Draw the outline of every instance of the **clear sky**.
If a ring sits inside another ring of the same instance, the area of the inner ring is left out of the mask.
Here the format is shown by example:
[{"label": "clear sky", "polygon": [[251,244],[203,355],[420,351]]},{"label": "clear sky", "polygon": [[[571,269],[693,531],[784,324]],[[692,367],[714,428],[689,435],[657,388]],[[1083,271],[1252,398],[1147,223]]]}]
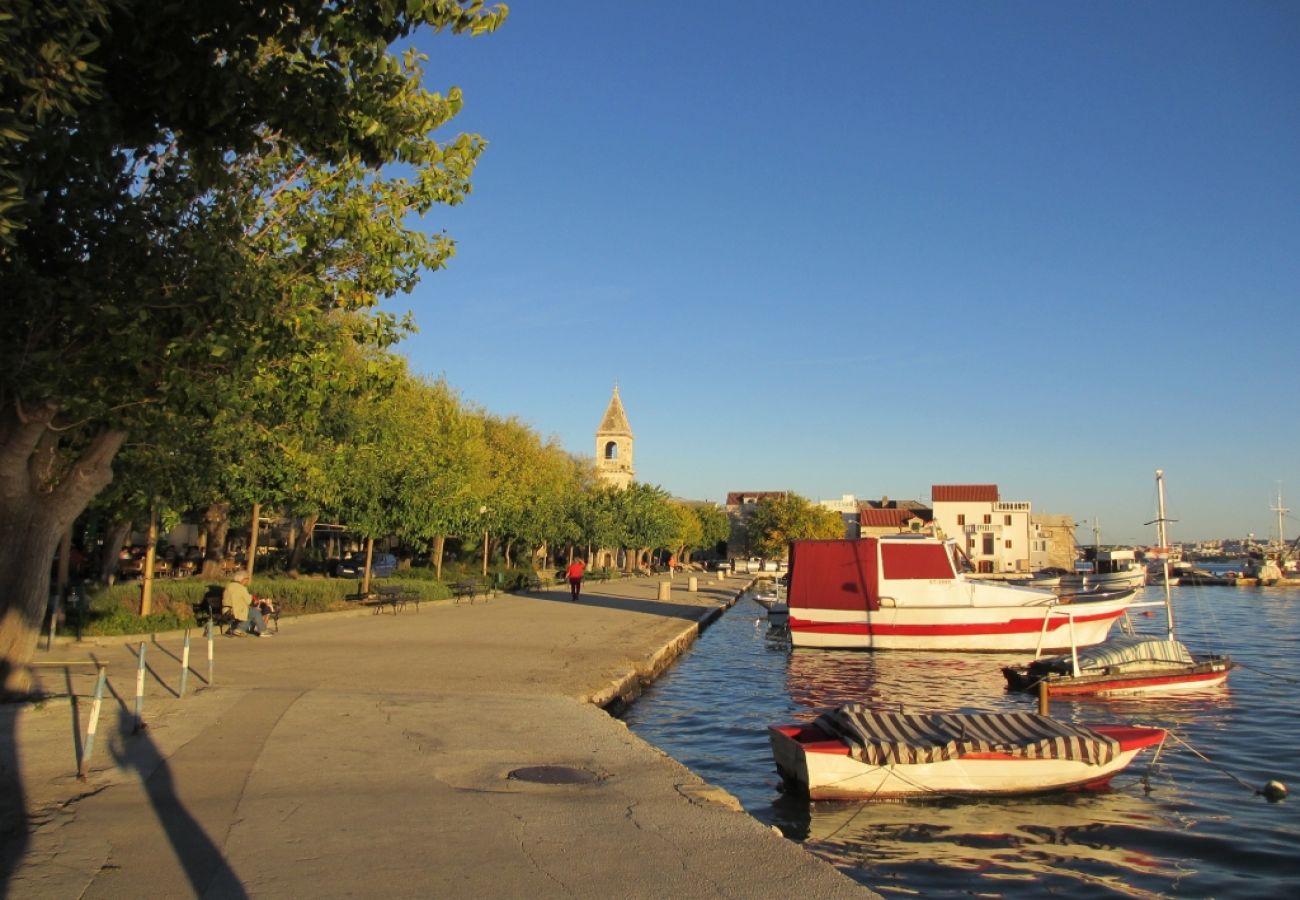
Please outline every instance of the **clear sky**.
[{"label": "clear sky", "polygon": [[1035,510],[1100,520],[1103,541],[1153,541],[1154,468],[1165,468],[1173,539],[1270,535],[1277,492],[1294,507],[1286,533],[1300,532],[1300,2],[854,2],[827,4],[726,0],[707,3],[517,1],[503,30],[480,39],[424,36],[430,88],[463,87],[466,104],[453,129],[481,133],[490,143],[465,206],[434,211],[427,224],[457,239],[458,256],[394,308],[413,308],[422,333],[402,345],[416,372],[445,377],[470,402],[521,419],[575,453],[594,454],[594,433],[616,382],[634,432],[637,477],[684,497],[721,501],[729,490],[793,490],[813,500],[853,495],[928,500],[933,483],[997,483],[1004,500],[1031,501]]}]

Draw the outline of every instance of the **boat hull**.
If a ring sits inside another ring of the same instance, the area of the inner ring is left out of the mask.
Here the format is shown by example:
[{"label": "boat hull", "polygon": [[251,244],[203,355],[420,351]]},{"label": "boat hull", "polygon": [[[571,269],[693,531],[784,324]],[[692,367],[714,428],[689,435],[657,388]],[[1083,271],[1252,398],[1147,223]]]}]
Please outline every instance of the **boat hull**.
[{"label": "boat hull", "polygon": [[1114,775],[1124,769],[1142,749],[1158,744],[1165,738],[1164,730],[1151,728],[1094,726],[1095,731],[1119,740],[1121,749],[1106,763],[1096,764],[1074,759],[1044,759],[1013,757],[996,753],[973,754],[935,762],[908,764],[872,765],[853,759],[846,745],[812,725],[781,725],[768,728],[776,767],[786,781],[806,791],[812,800],[889,800],[1020,795],[1069,790],[1103,789]]},{"label": "boat hull", "polygon": [[1049,615],[1049,610],[1060,611],[1064,606],[937,606],[850,611],[791,609],[789,627],[793,646],[833,649],[902,650],[957,652],[1034,652],[1042,644],[1042,651],[1065,651],[1071,647],[1071,619],[1073,623],[1073,644],[1086,647],[1104,640],[1115,620],[1122,615],[1132,601],[1133,591],[1115,593],[1111,598],[1069,604],[1072,615]]},{"label": "boat hull", "polygon": [[1218,657],[1190,666],[1133,671],[1118,673],[1084,674],[1077,676],[1050,675],[1046,679],[1031,670],[1031,666],[1009,666],[1002,669],[1009,691],[1037,691],[1041,680],[1045,680],[1050,696],[1066,699],[1074,697],[1139,695],[1144,694],[1168,694],[1209,689],[1225,684],[1233,664],[1227,657]]}]

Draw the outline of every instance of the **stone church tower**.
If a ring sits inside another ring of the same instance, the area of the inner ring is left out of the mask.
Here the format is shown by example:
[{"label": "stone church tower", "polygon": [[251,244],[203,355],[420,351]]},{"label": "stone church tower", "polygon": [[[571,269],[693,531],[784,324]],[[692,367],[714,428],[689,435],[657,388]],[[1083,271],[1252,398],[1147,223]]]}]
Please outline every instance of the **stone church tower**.
[{"label": "stone church tower", "polygon": [[596,434],[596,459],[597,473],[601,481],[621,489],[628,487],[634,478],[633,457],[633,436],[616,386]]}]

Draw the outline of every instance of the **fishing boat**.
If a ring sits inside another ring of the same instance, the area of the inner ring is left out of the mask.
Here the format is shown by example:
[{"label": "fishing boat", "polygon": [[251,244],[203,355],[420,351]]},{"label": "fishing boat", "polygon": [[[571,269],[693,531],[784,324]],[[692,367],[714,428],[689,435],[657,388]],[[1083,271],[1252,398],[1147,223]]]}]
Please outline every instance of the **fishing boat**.
[{"label": "fishing boat", "polygon": [[937,798],[952,796],[1014,795],[1102,788],[1144,748],[1161,746],[1167,733],[1161,728],[1113,725],[1081,726],[1033,713],[904,713],[853,702],[823,714],[810,723],[770,726],[769,735],[776,767],[784,779],[814,800],[888,800]]},{"label": "fishing boat", "polygon": [[748,596],[756,603],[764,608],[770,621],[774,624],[784,624],[788,616],[788,607],[783,587],[777,582],[767,579],[761,579],[748,591]]},{"label": "fishing boat", "polygon": [[[1175,639],[1174,620],[1168,556],[1164,564],[1164,603],[1136,603],[1130,607],[1164,606],[1166,618],[1166,634],[1163,639],[1138,635],[1117,635],[1091,647],[1049,656],[1038,655],[1029,664],[1008,666],[1002,669],[1009,690],[1035,690],[1044,682],[1050,695],[1059,697],[1124,695],[1174,692],[1203,689],[1222,684],[1233,666],[1231,659],[1223,655],[1195,655],[1181,642]],[[1156,470],[1158,505],[1158,535],[1161,547],[1167,546],[1163,470]],[[1068,618],[1069,611],[1053,611],[1045,614]]]},{"label": "fishing boat", "polygon": [[1090,571],[1070,573],[1062,576],[1060,585],[1067,588],[1093,588],[1103,590],[1130,588],[1139,588],[1145,585],[1147,578],[1147,571],[1136,558],[1136,552],[1130,549],[1101,550],[1097,547],[1087,551],[1087,558],[1092,564]]},{"label": "fishing boat", "polygon": [[793,646],[848,649],[998,652],[1031,650],[1040,645],[1065,650],[1072,645],[1066,618],[1045,616],[1047,609],[1070,607],[1074,647],[1099,643],[1132,601],[1135,590],[1060,592],[970,577],[959,568],[956,543],[924,535],[898,534],[847,540],[813,540],[792,542],[788,595],[790,638]]}]

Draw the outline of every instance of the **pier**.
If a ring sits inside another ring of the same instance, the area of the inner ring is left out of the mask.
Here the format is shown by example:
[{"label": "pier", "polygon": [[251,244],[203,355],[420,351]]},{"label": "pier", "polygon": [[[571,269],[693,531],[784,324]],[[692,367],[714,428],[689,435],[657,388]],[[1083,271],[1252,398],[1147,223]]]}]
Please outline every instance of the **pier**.
[{"label": "pier", "polygon": [[[188,690],[180,691],[182,634],[147,635],[148,661],[139,662],[139,637],[56,643],[57,659],[77,655],[107,663],[110,683],[87,781],[78,782],[73,713],[84,723],[87,701],[63,698],[5,708],[5,768],[17,774],[25,809],[6,796],[3,855],[6,894],[27,897],[206,896],[750,897],[795,890],[820,897],[875,896],[740,810],[735,800],[638,738],[603,709],[630,700],[693,642],[701,624],[731,605],[744,582],[701,574],[696,592],[680,574],[665,592],[658,578],[632,578],[584,587],[581,603],[569,602],[567,587],[500,595],[472,605],[440,602],[397,613],[344,612],[285,619],[275,638],[217,638],[214,684],[207,684],[208,667],[191,662]],[[64,674],[41,670],[40,680],[50,695],[67,694]],[[141,725],[132,702],[137,670],[147,672]]]}]

